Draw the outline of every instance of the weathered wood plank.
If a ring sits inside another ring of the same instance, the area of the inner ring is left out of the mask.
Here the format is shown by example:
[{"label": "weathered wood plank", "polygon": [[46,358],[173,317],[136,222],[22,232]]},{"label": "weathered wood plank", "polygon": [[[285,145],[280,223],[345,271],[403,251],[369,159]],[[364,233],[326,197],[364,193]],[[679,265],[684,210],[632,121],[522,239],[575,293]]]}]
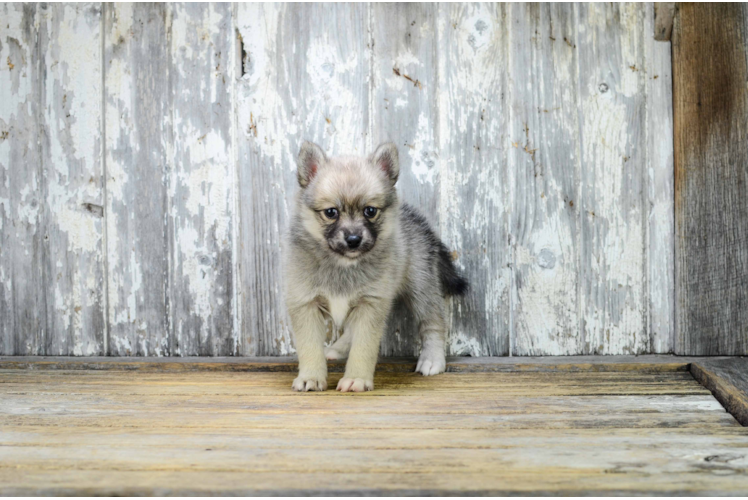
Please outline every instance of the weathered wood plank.
[{"label": "weathered wood plank", "polygon": [[[390,391],[347,395],[335,392],[297,394],[288,389],[292,373],[243,374],[227,373],[158,374],[115,372],[0,370],[0,391],[6,404],[0,408],[0,493],[120,493],[265,494],[288,493],[409,494],[550,493],[661,493],[739,493],[748,488],[746,477],[748,434],[687,372],[662,374],[578,373],[450,374],[437,377],[390,374]],[[648,394],[588,397],[601,389],[608,390],[618,384],[620,394],[649,385]],[[695,392],[681,396],[667,395],[691,387]],[[288,398],[269,394],[281,386]],[[587,390],[587,396],[572,395],[573,388]]]},{"label": "weathered wood plank", "polygon": [[[414,449],[427,450],[438,449],[448,446],[461,450],[482,449],[502,449],[506,454],[525,449],[530,454],[540,447],[557,452],[570,445],[589,450],[605,448],[610,455],[647,444],[652,448],[668,453],[677,448],[699,449],[698,457],[702,460],[707,457],[724,455],[730,447],[738,446],[747,437],[746,430],[738,426],[723,426],[710,429],[678,428],[652,428],[643,433],[641,429],[620,428],[596,429],[569,429],[561,433],[554,429],[515,429],[499,433],[483,429],[463,429],[457,441],[453,432],[434,429],[391,429],[385,434],[379,429],[338,429],[334,432],[312,434],[304,428],[289,428],[284,430],[256,429],[242,429],[240,433],[228,435],[197,431],[179,436],[179,445],[188,452],[198,448],[238,449],[253,445],[265,449],[288,449],[287,440],[293,440],[293,448],[313,450],[337,449],[408,450]],[[72,424],[73,432],[54,432],[51,425],[32,428],[28,426],[5,427],[2,443],[7,446],[42,444],[52,447],[79,445],[94,442],[100,446],[118,444],[126,440],[130,446],[155,448],[174,446],[173,436],[163,434],[163,429],[146,429],[136,434],[126,428],[113,428],[103,432]],[[534,438],[537,443],[530,443],[528,438]]]},{"label": "weathered wood plank", "polygon": [[652,32],[654,35],[654,39],[660,41],[670,41],[673,27],[673,23],[676,9],[676,2],[654,2],[654,28]]},{"label": "weathered wood plank", "polygon": [[44,223],[44,198],[39,125],[41,109],[39,103],[41,88],[39,61],[39,14],[36,4],[17,4],[5,3],[0,6],[2,20],[0,24],[0,133],[0,352],[6,354],[43,355],[46,332],[46,304],[47,296],[44,277],[45,238]]},{"label": "weathered wood plank", "polygon": [[[601,365],[600,370],[590,367],[583,368],[575,364],[567,366],[545,364],[546,369],[530,370],[527,365],[518,364],[516,370],[497,373],[492,371],[459,373],[433,379],[420,377],[415,374],[391,371],[382,373],[382,381],[397,381],[398,385],[413,385],[453,388],[465,385],[473,387],[481,380],[481,386],[501,380],[504,391],[509,381],[533,381],[537,384],[560,386],[569,383],[573,385],[585,380],[602,381],[609,383],[633,381],[644,384],[679,381],[694,387],[699,388],[687,370],[669,368],[661,371],[647,371],[647,364],[634,367],[623,363],[621,369],[613,369],[611,365]],[[33,370],[21,369],[3,369],[3,383],[7,384],[13,381],[32,381],[41,386],[46,384],[50,387],[65,387],[73,383],[63,377],[87,384],[100,385],[103,391],[110,385],[132,385],[133,380],[142,380],[144,384],[166,382],[174,386],[185,386],[206,387],[230,383],[243,390],[250,387],[266,386],[269,381],[274,381],[273,388],[286,387],[281,381],[292,375],[288,370],[269,370],[251,375],[235,373],[230,370],[188,370],[195,372],[206,372],[200,375],[187,375],[184,381],[175,381],[169,370],[158,371],[117,369],[118,361],[110,370],[96,369],[49,369],[41,368]],[[187,363],[161,363],[182,365]],[[140,388],[131,388],[136,393]]]},{"label": "weathered wood plank", "polygon": [[[444,470],[402,473],[368,472],[335,469],[335,474],[298,471],[286,472],[265,471],[254,473],[227,470],[193,471],[163,470],[149,471],[127,470],[107,470],[106,482],[101,480],[101,471],[89,467],[83,470],[68,469],[61,473],[33,470],[20,475],[15,471],[0,470],[0,481],[7,485],[2,492],[9,496],[51,495],[102,496],[207,496],[218,490],[225,496],[492,496],[536,495],[551,496],[562,494],[566,496],[639,496],[661,495],[684,496],[740,496],[746,489],[741,473],[724,477],[706,472],[695,475],[692,471],[669,473],[636,472],[636,459],[611,468],[577,471],[551,465],[545,474],[539,474],[536,469],[499,473],[495,471],[475,473]],[[623,474],[605,474],[605,470],[627,472]],[[567,458],[554,456],[560,463]],[[20,484],[19,475],[26,480]],[[666,470],[664,465],[655,470]],[[709,470],[720,470],[715,466]]]},{"label": "weathered wood plank", "polygon": [[650,335],[648,353],[672,353],[675,334],[675,290],[674,269],[675,265],[674,214],[673,119],[671,49],[670,43],[653,43],[647,35],[653,22],[652,7],[647,4],[645,14],[644,41],[646,47],[645,60],[646,95],[647,157],[646,171],[647,181],[648,218],[647,257],[648,262],[647,289],[649,316],[647,330]]},{"label": "weathered wood plank", "polygon": [[465,297],[452,300],[449,354],[479,356],[509,354],[510,340],[510,299],[511,283],[510,254],[506,250],[510,239],[511,185],[507,162],[508,133],[506,93],[507,41],[505,20],[506,6],[493,4],[445,4],[438,7],[438,43],[439,127],[438,131],[440,204],[439,223],[443,240],[454,252],[457,267],[471,280],[471,290]]},{"label": "weathered wood plank", "polygon": [[[307,413],[310,417],[318,415],[354,415],[373,411],[380,415],[494,415],[530,415],[551,413],[560,418],[598,417],[614,415],[628,415],[665,420],[672,417],[717,415],[718,421],[725,416],[725,408],[709,394],[697,395],[598,396],[593,398],[585,396],[559,396],[519,398],[503,395],[476,401],[475,397],[454,397],[446,408],[443,403],[443,394],[430,393],[421,398],[401,398],[395,402],[389,397],[370,398],[365,405],[352,405],[349,398],[280,398],[272,396],[253,396],[251,413],[262,417],[297,412]],[[0,411],[1,415],[14,415],[41,416],[43,412],[68,413],[77,417],[104,416],[138,412],[150,419],[163,412],[164,403],[159,396],[145,397],[139,394],[51,394],[46,392],[44,407],[38,407],[38,396],[12,394]],[[207,393],[198,398],[188,395],[177,394],[168,396],[177,414],[193,413],[226,416],[247,411],[246,401]],[[3,438],[7,439],[11,430],[5,425]],[[159,438],[152,445],[157,446]]]},{"label": "weathered wood plank", "polygon": [[[367,49],[369,22],[368,6],[361,4],[333,4],[275,5],[241,4],[238,9],[237,25],[243,49],[243,75],[237,87],[237,148],[240,168],[241,262],[242,353],[246,355],[284,355],[293,352],[292,338],[283,303],[283,282],[281,274],[282,248],[296,190],[295,159],[302,141],[306,139],[317,143],[330,154],[365,154],[369,122],[369,93],[370,54]],[[324,19],[326,22],[309,22],[313,19]]]},{"label": "weathered wood plank", "polygon": [[719,402],[744,426],[748,427],[748,359],[742,358],[726,359],[709,359],[697,362],[691,364],[690,371],[694,378],[711,391]]},{"label": "weathered wood plank", "polygon": [[[695,475],[696,466],[686,472],[636,472],[636,457],[622,465],[615,465],[609,469],[572,470],[553,464],[541,475],[534,469],[501,473],[495,471],[475,473],[443,470],[402,473],[368,472],[335,469],[335,474],[298,471],[284,472],[265,471],[254,473],[227,470],[225,466],[218,470],[198,471],[164,470],[149,471],[127,470],[108,470],[105,481],[101,480],[102,472],[91,467],[80,470],[67,469],[57,473],[35,470],[19,475],[17,471],[0,470],[0,479],[6,486],[2,493],[10,496],[51,495],[102,496],[207,496],[218,490],[225,496],[492,496],[536,495],[551,496],[562,494],[566,496],[635,496],[667,495],[678,496],[740,496],[746,489],[741,473],[722,477],[717,473],[703,472]],[[605,470],[626,472],[624,474],[606,474]],[[722,463],[708,469],[718,471]],[[561,463],[566,457],[553,456]],[[657,471],[668,470],[661,464]]]},{"label": "weathered wood plank", "polygon": [[[686,395],[709,395],[709,391],[696,382],[688,372],[639,373],[635,372],[612,373],[532,372],[508,373],[456,373],[437,378],[426,378],[410,373],[380,373],[376,380],[376,390],[359,397],[404,397],[422,399],[442,398],[446,395],[453,399],[472,399],[483,393],[492,401],[502,397],[523,398],[530,397]],[[154,398],[213,397],[236,398],[288,398],[299,397],[289,390],[294,373],[255,373],[250,376],[238,373],[183,373],[179,382],[174,380],[175,374],[165,373],[99,371],[94,373],[55,371],[28,372],[21,370],[9,370],[1,373],[0,392],[9,396],[21,392],[30,384],[46,394],[55,395],[73,394],[77,397],[105,397],[115,389],[122,396],[141,396],[144,401]],[[350,397],[334,391],[326,391],[308,397]],[[330,375],[336,382],[343,374]]]},{"label": "weathered wood plank", "polygon": [[169,272],[167,172],[169,168],[169,146],[171,138],[170,45],[167,7],[162,4],[104,4],[105,69],[105,137],[106,201],[108,292],[109,352],[113,355],[169,355],[172,351],[169,334],[171,323],[167,301]]},{"label": "weathered wood plank", "polygon": [[[140,357],[134,358],[95,357],[79,358],[24,356],[0,356],[0,369],[50,370],[139,370],[160,372],[183,371],[212,371],[295,372],[299,367],[293,357],[211,357],[165,358]],[[553,357],[447,357],[447,371],[459,373],[478,372],[524,372],[528,371],[549,372],[629,372],[656,373],[672,371],[687,371],[690,363],[699,361],[704,358],[645,355],[641,356],[575,356]],[[415,358],[382,358],[377,365],[377,373],[396,372],[413,372],[416,364]],[[344,360],[327,363],[331,372],[343,372]]]},{"label": "weathered wood plank", "polygon": [[232,86],[235,80],[235,39],[231,4],[179,4],[171,5],[171,63],[169,87],[173,97],[171,112],[173,116],[173,167],[170,172],[169,211],[174,226],[170,235],[171,257],[170,302],[172,314],[173,355],[230,355],[238,353],[239,339],[234,329],[234,273],[233,234],[235,211],[235,169],[232,140],[233,115]]},{"label": "weathered wood plank", "polygon": [[563,40],[575,39],[575,16],[572,4],[512,4],[509,18],[510,58],[508,90],[511,128],[509,163],[514,179],[512,217],[513,287],[513,355],[567,355],[585,352],[578,317],[579,267],[578,261],[580,152],[577,83],[577,51]]},{"label": "weathered wood plank", "polygon": [[43,77],[40,106],[42,111],[40,123],[43,129],[41,148],[44,171],[45,252],[44,265],[48,333],[45,339],[45,353],[49,355],[101,355],[105,353],[105,316],[104,277],[105,273],[104,250],[102,143],[102,81],[101,4],[59,4],[45,6],[40,9],[40,67]]},{"label": "weathered wood plank", "polygon": [[[131,410],[136,403],[129,403],[126,411],[114,409],[110,411],[60,411],[54,406],[50,406],[49,412],[58,412],[56,426],[74,427],[68,421],[79,423],[85,428],[95,427],[102,428],[121,426],[127,418],[127,425],[134,434],[144,429],[160,430],[164,433],[187,432],[205,433],[209,428],[220,434],[241,434],[241,429],[263,429],[274,432],[301,425],[313,434],[322,433],[335,426],[365,430],[384,429],[436,429],[457,432],[464,430],[490,430],[497,432],[531,429],[607,429],[623,427],[642,430],[675,427],[707,430],[716,427],[741,427],[730,414],[724,411],[713,411],[688,414],[680,412],[658,413],[618,413],[616,408],[609,409],[607,413],[570,414],[552,413],[528,414],[520,412],[505,415],[491,413],[445,414],[435,412],[420,414],[375,411],[356,413],[321,413],[294,408],[287,413],[279,412],[265,413],[241,411],[219,412],[176,411],[162,407],[159,411],[143,412]],[[44,423],[50,424],[48,415],[42,415],[40,410],[37,414],[20,413],[1,416],[4,426],[19,428],[24,426],[39,427]],[[138,461],[146,468],[149,464],[147,458],[140,457]],[[272,462],[265,462],[260,467],[273,467]],[[9,455],[0,451],[0,459]],[[302,425],[299,414],[305,415]],[[180,403],[167,397],[174,405]]]},{"label": "weathered wood plank", "polygon": [[577,39],[570,38],[565,42],[578,52],[580,107],[582,134],[582,183],[579,207],[581,214],[581,262],[583,331],[587,354],[627,354],[642,353],[648,350],[645,239],[645,223],[649,212],[644,204],[647,152],[641,145],[646,143],[646,90],[644,48],[644,6],[640,4],[578,4]]},{"label": "weathered wood plank", "polygon": [[[372,79],[370,149],[381,142],[392,141],[399,147],[400,173],[397,184],[401,202],[406,202],[417,208],[437,230],[439,226],[439,159],[437,139],[438,121],[438,101],[436,39],[437,35],[437,7],[433,4],[399,4],[375,3],[371,6]],[[403,304],[398,304],[393,312],[388,331],[383,340],[381,348],[381,355],[417,355],[419,343],[418,324]]]},{"label": "weathered wood plank", "polygon": [[[366,469],[373,473],[408,474],[425,470],[480,473],[492,475],[498,470],[505,481],[512,473],[527,474],[528,468],[538,470],[527,463],[532,453],[559,456],[565,448],[557,445],[544,454],[542,446],[533,444],[528,438],[522,446],[476,449],[457,446],[450,449],[416,448],[392,450],[382,449],[368,450],[369,467],[365,463],[367,454],[358,449],[295,449],[253,446],[254,453],[241,453],[241,448],[224,441],[214,440],[207,448],[215,453],[205,453],[206,449],[198,449],[173,443],[160,447],[145,447],[142,439],[136,439],[136,445],[121,441],[110,445],[115,448],[114,455],[106,460],[106,469],[135,471],[147,468],[200,472],[215,471],[257,473],[270,470],[291,474],[296,472],[336,474],[348,470]],[[593,469],[602,474],[601,469],[615,469],[617,464],[629,464],[636,455],[644,462],[639,464],[640,472],[656,473],[659,468],[668,466],[660,461],[667,461],[669,453],[683,452],[688,449],[671,442],[668,448],[647,453],[641,441],[628,439],[629,450],[619,442],[612,453],[599,457],[600,447],[586,440],[572,455],[575,461],[568,460],[561,466],[573,475],[575,470]],[[18,468],[28,470],[53,468],[60,454],[69,450],[70,456],[66,470],[91,469],[95,460],[91,455],[91,442],[84,444],[74,444],[61,450],[58,446],[46,446],[42,443],[24,445],[23,452],[27,457],[18,464]],[[690,471],[696,474],[698,461],[706,458],[701,452],[697,457],[675,457],[671,463],[671,473]],[[741,473],[742,457],[726,461],[725,474]],[[726,458],[740,448],[723,443],[709,448],[720,450]],[[2,455],[16,457],[20,452],[12,447],[3,447]],[[520,464],[506,460],[506,453],[511,453]],[[556,442],[564,443],[568,448],[570,439],[556,438]],[[545,457],[543,465],[550,466]],[[196,455],[202,457],[195,464]],[[214,449],[209,446],[222,444]],[[282,439],[279,444],[288,445]],[[584,458],[581,450],[588,453]],[[745,437],[739,441],[745,443]]]},{"label": "weathered wood plank", "polygon": [[672,39],[673,51],[673,90],[675,137],[676,305],[677,336],[675,343],[675,353],[708,355],[717,354],[741,355],[748,354],[748,214],[748,130],[745,123],[748,112],[748,7],[744,4],[681,4],[675,19]]}]

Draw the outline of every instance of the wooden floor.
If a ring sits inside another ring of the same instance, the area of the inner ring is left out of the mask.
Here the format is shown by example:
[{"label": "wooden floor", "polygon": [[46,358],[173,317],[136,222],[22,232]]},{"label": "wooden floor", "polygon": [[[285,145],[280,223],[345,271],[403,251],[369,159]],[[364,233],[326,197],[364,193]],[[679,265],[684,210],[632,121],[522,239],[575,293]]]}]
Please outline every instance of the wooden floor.
[{"label": "wooden floor", "polygon": [[[748,494],[748,432],[688,372],[674,365],[664,370],[588,371],[530,371],[482,373],[451,373],[429,378],[409,373],[382,373],[377,376],[375,392],[359,394],[291,392],[292,372],[256,373],[209,371],[152,372],[147,370],[120,371],[0,369],[0,494],[47,494],[101,495],[186,494]],[[329,386],[335,387],[340,374],[332,373]]]}]

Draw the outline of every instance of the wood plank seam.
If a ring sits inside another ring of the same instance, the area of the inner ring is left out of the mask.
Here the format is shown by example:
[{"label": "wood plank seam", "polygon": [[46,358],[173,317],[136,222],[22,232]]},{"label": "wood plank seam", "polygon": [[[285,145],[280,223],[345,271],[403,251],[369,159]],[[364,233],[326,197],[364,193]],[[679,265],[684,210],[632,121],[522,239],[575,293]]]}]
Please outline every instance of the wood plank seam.
[{"label": "wood plank seam", "polygon": [[[293,371],[297,369],[296,359],[291,357],[242,358],[238,357],[198,357],[176,358],[140,357],[136,358],[118,357],[41,357],[1,356],[0,369],[64,370],[71,369],[117,370],[192,371],[208,370],[213,371],[229,370],[234,371]],[[586,356],[525,358],[521,357],[483,358],[448,358],[447,371],[452,373],[465,372],[559,371],[598,372],[620,372],[643,371],[655,372],[688,371],[693,358],[681,358],[674,356]],[[415,367],[415,358],[382,358],[377,366],[378,372],[412,372]],[[328,364],[330,371],[337,372],[343,368],[345,361],[335,361]]]},{"label": "wood plank seam", "polygon": [[104,278],[104,294],[103,298],[104,318],[103,355],[108,356],[112,355],[109,349],[110,341],[109,298],[109,273],[108,240],[109,225],[108,220],[108,196],[107,182],[108,176],[107,172],[106,137],[106,72],[107,68],[106,59],[106,19],[109,2],[101,2],[101,18],[100,22],[101,44],[101,107],[102,113],[100,125],[101,145],[102,189],[104,207],[103,214],[103,229],[102,234],[103,238],[104,260],[103,272]]}]

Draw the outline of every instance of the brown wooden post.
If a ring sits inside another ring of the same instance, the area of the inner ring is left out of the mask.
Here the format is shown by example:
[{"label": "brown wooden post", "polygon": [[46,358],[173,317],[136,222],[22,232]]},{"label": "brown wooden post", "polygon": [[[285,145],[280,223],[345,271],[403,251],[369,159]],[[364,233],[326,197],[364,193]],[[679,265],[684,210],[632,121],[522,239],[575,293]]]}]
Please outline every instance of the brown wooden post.
[{"label": "brown wooden post", "polygon": [[719,3],[701,4],[682,3],[678,5],[672,33],[676,248],[676,319],[677,331],[674,349],[677,354],[700,355],[748,355],[748,18],[748,5]]}]

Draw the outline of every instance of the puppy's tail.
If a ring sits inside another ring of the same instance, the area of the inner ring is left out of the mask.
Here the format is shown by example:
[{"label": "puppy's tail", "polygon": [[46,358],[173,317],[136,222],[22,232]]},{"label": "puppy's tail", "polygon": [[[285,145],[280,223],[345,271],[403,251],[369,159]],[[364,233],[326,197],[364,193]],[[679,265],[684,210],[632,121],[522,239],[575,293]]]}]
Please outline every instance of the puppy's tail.
[{"label": "puppy's tail", "polygon": [[464,294],[468,290],[469,284],[467,280],[459,274],[452,261],[450,254],[444,244],[441,244],[439,249],[438,266],[438,270],[443,292],[447,295],[455,296]]}]

